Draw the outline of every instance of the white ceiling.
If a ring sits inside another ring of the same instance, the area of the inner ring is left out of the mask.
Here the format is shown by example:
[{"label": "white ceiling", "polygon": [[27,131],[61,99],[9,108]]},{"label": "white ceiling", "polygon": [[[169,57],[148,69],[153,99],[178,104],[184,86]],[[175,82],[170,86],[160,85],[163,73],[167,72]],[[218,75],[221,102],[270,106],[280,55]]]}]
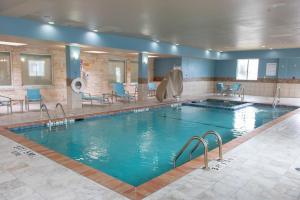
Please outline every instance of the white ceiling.
[{"label": "white ceiling", "polygon": [[197,47],[201,48],[219,50],[237,50],[271,48],[289,48],[300,47],[300,0],[0,0],[0,15],[27,18],[41,21],[45,21],[49,20],[48,16],[58,24],[69,26],[77,26],[92,29],[98,29],[103,32],[108,32],[155,39]]}]

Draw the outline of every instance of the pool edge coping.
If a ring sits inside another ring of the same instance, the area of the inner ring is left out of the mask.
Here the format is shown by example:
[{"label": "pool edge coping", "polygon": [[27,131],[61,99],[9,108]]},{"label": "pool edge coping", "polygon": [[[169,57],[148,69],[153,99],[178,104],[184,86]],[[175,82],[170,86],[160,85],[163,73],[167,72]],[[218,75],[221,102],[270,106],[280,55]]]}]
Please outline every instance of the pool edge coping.
[{"label": "pool edge coping", "polygon": [[[9,130],[9,129],[23,126],[27,126],[39,124],[45,124],[48,120],[41,120],[32,122],[15,124],[7,126],[0,126],[0,135],[10,139],[26,147],[75,172],[101,185],[126,197],[130,199],[142,199],[150,195],[195,170],[200,168],[204,165],[203,156],[200,156],[160,175],[136,187],[124,182],[105,173],[99,170],[94,169],[84,164],[74,160],[66,156],[25,138]],[[257,135],[279,123],[287,119],[300,112],[300,107],[275,119],[259,127],[244,135],[234,139],[223,145],[223,152],[224,154],[241,144],[251,139]],[[87,114],[72,116],[74,118],[85,118],[108,114],[116,114],[122,112],[131,111],[135,109],[150,108],[154,108],[181,102],[168,102],[168,103],[144,106],[138,106],[140,107],[122,109],[97,113]],[[209,151],[210,160],[218,159],[218,148]]]}]

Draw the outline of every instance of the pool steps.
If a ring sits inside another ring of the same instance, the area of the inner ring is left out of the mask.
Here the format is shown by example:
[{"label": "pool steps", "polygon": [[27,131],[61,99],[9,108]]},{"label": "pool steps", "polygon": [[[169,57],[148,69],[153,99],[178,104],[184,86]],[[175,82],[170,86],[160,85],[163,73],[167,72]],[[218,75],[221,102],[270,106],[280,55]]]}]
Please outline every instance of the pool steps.
[{"label": "pool steps", "polygon": [[194,136],[189,139],[186,144],[182,147],[173,160],[173,168],[176,168],[176,162],[179,158],[184,152],[191,144],[194,140],[198,140],[196,144],[189,153],[189,160],[192,160],[192,156],[193,152],[197,150],[200,144],[203,144],[204,148],[204,165],[205,163],[204,169],[209,169],[208,164],[208,143],[206,139],[205,141],[206,136],[210,135],[214,135],[216,137],[219,148],[219,160],[222,160],[223,158],[222,145],[222,139],[219,133],[215,131],[207,131],[202,137],[198,136]]}]

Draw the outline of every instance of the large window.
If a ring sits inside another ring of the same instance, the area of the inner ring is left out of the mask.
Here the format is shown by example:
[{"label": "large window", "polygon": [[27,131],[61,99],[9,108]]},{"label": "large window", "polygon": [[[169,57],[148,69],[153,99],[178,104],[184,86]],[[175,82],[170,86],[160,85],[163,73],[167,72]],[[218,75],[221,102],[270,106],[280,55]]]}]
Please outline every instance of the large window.
[{"label": "large window", "polygon": [[10,53],[6,52],[0,52],[0,86],[4,86],[11,85],[11,68],[10,57]]},{"label": "large window", "polygon": [[125,61],[113,60],[109,60],[108,71],[108,79],[110,83],[114,83],[117,82],[121,83],[125,83]]},{"label": "large window", "polygon": [[138,62],[136,61],[131,61],[130,64],[130,69],[131,79],[131,83],[137,83],[138,81]]},{"label": "large window", "polygon": [[237,68],[236,79],[239,80],[257,80],[258,72],[259,59],[238,59],[237,64]]},{"label": "large window", "polygon": [[49,55],[37,55],[25,54],[21,54],[22,72],[22,81],[23,85],[51,85],[52,83],[52,73],[51,56]]}]

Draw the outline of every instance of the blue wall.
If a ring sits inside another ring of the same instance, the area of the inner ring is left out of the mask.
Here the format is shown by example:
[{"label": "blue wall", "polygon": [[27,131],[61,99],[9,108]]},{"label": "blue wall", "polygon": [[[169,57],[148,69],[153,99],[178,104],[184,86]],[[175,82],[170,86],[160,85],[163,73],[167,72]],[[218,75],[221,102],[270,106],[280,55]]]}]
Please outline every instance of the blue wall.
[{"label": "blue wall", "polygon": [[214,76],[217,77],[225,77],[232,78],[236,76],[236,69],[237,61],[235,60],[218,60],[216,61],[215,62],[215,72]]},{"label": "blue wall", "polygon": [[67,78],[71,80],[76,78],[80,77],[80,47],[76,46],[68,46],[67,44],[66,49],[66,64]]},{"label": "blue wall", "polygon": [[[236,76],[237,59],[236,59],[231,60],[218,60],[216,61],[215,70],[215,77],[216,77],[235,78]],[[279,59],[267,59],[261,58],[263,59],[259,59],[259,65],[258,78],[274,78],[272,77],[266,77],[266,64],[269,63],[277,63],[277,69],[278,67]]]},{"label": "blue wall", "polygon": [[205,78],[214,77],[215,69],[214,71],[215,66],[215,62],[214,60],[202,59],[193,58],[187,57],[183,57],[182,60],[182,65],[183,74],[184,78],[188,79],[199,78]]},{"label": "blue wall", "polygon": [[[145,51],[158,53],[175,55],[183,57],[180,63],[183,67],[185,78],[192,78],[212,76],[221,77],[235,77],[236,59],[245,58],[257,58],[262,59],[260,64],[259,75],[260,78],[264,77],[265,71],[265,63],[276,60],[279,64],[278,73],[278,77],[281,78],[291,79],[293,78],[300,79],[300,48],[292,49],[259,50],[251,51],[247,51],[225,52],[221,53],[214,51],[205,51],[207,50],[181,45],[177,46],[170,43],[163,42],[157,43],[150,40],[104,33],[96,33],[82,28],[68,27],[55,25],[51,25],[35,21],[12,17],[0,16],[0,22],[1,26],[0,30],[0,34],[16,36],[34,39],[53,41],[68,43],[76,43],[86,45],[124,49],[141,52]],[[158,68],[156,70],[156,75],[162,76],[167,69],[175,65],[170,64],[166,69]],[[216,59],[220,61],[204,60],[206,59]],[[185,58],[187,57],[194,57],[192,58]]]},{"label": "blue wall", "polygon": [[183,75],[185,79],[202,78],[207,78],[214,77],[214,73],[215,61],[213,60],[204,59],[200,59],[188,57],[183,57],[181,58],[158,58],[154,59],[154,77],[163,77],[175,66],[180,66],[182,67]]},{"label": "blue wall", "polygon": [[223,60],[229,60],[247,58],[255,58],[266,59],[281,58],[285,58],[300,57],[300,48],[296,48],[292,49],[282,49],[264,50],[260,50],[244,51],[240,51],[224,52],[217,55],[218,59]]},{"label": "blue wall", "polygon": [[282,79],[291,79],[295,78],[296,79],[300,79],[300,58],[281,58],[283,59],[279,59],[279,64],[278,77]]},{"label": "blue wall", "polygon": [[157,43],[150,40],[132,37],[101,33],[96,33],[82,28],[68,27],[56,25],[52,25],[30,20],[12,17],[0,16],[0,34],[17,36],[41,40],[55,41],[67,43],[75,43],[103,47],[115,48],[138,51],[139,52],[150,52],[183,56],[191,56],[201,58],[217,59],[218,53],[215,51],[207,51],[203,49],[190,47],[189,46],[181,45],[177,46],[170,43],[164,42]]},{"label": "blue wall", "polygon": [[159,77],[159,78],[163,77],[175,66],[181,66],[182,61],[183,60],[179,57],[175,58],[155,58],[154,61],[154,77]]}]

